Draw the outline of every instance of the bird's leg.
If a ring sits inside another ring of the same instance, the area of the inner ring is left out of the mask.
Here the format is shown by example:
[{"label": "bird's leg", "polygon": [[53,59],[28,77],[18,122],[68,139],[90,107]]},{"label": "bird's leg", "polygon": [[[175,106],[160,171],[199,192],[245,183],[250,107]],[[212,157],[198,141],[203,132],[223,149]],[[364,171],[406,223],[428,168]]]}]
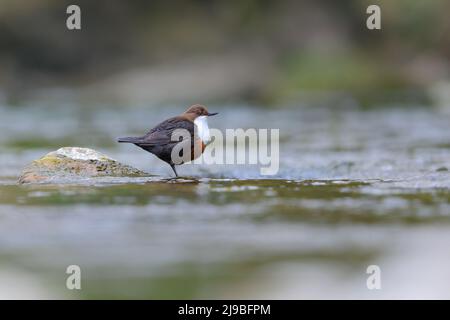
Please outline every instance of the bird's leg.
[{"label": "bird's leg", "polygon": [[176,172],[175,165],[174,164],[170,164],[171,167],[174,172],[176,177],[178,177],[177,170]]}]

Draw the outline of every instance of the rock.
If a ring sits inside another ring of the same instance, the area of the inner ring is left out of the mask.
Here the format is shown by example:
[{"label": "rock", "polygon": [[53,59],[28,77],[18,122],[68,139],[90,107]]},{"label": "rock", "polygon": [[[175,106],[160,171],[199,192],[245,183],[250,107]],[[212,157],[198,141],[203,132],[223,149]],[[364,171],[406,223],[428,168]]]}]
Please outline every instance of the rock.
[{"label": "rock", "polygon": [[19,179],[19,183],[45,183],[61,181],[72,181],[78,178],[101,177],[130,177],[149,176],[146,173],[127,165],[122,164],[115,160],[103,154],[91,149],[75,147],[65,147],[49,153],[43,157],[34,161],[24,169]]}]

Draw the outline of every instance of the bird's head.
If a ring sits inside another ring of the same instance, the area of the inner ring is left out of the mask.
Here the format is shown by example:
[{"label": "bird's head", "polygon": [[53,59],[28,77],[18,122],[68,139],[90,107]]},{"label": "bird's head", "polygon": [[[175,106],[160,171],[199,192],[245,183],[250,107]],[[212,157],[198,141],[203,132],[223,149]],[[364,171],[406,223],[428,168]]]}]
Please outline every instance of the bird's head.
[{"label": "bird's head", "polygon": [[183,115],[184,115],[189,118],[189,119],[194,120],[198,117],[203,116],[213,116],[219,114],[217,113],[209,113],[206,107],[202,105],[196,104],[197,105],[193,105],[186,110]]}]

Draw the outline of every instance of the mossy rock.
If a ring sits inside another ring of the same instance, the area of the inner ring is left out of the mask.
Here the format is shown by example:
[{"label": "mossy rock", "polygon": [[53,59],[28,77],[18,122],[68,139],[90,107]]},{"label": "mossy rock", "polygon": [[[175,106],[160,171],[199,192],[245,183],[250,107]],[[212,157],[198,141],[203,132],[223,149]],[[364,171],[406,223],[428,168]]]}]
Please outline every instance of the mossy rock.
[{"label": "mossy rock", "polygon": [[148,174],[130,166],[121,163],[101,153],[91,149],[75,147],[65,147],[49,153],[43,157],[34,161],[24,169],[19,179],[19,183],[45,183],[54,182],[60,180],[71,181],[78,178],[101,177],[127,177],[148,176]]}]

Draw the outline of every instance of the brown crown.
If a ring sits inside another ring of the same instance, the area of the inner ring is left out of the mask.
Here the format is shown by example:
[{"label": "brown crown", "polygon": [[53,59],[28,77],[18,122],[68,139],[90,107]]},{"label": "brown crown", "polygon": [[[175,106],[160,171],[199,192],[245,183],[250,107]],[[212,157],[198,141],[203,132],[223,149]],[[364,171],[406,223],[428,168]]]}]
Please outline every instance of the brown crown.
[{"label": "brown crown", "polygon": [[190,106],[186,111],[182,114],[192,119],[194,119],[200,116],[206,116],[209,114],[207,109],[205,106],[198,104]]}]

